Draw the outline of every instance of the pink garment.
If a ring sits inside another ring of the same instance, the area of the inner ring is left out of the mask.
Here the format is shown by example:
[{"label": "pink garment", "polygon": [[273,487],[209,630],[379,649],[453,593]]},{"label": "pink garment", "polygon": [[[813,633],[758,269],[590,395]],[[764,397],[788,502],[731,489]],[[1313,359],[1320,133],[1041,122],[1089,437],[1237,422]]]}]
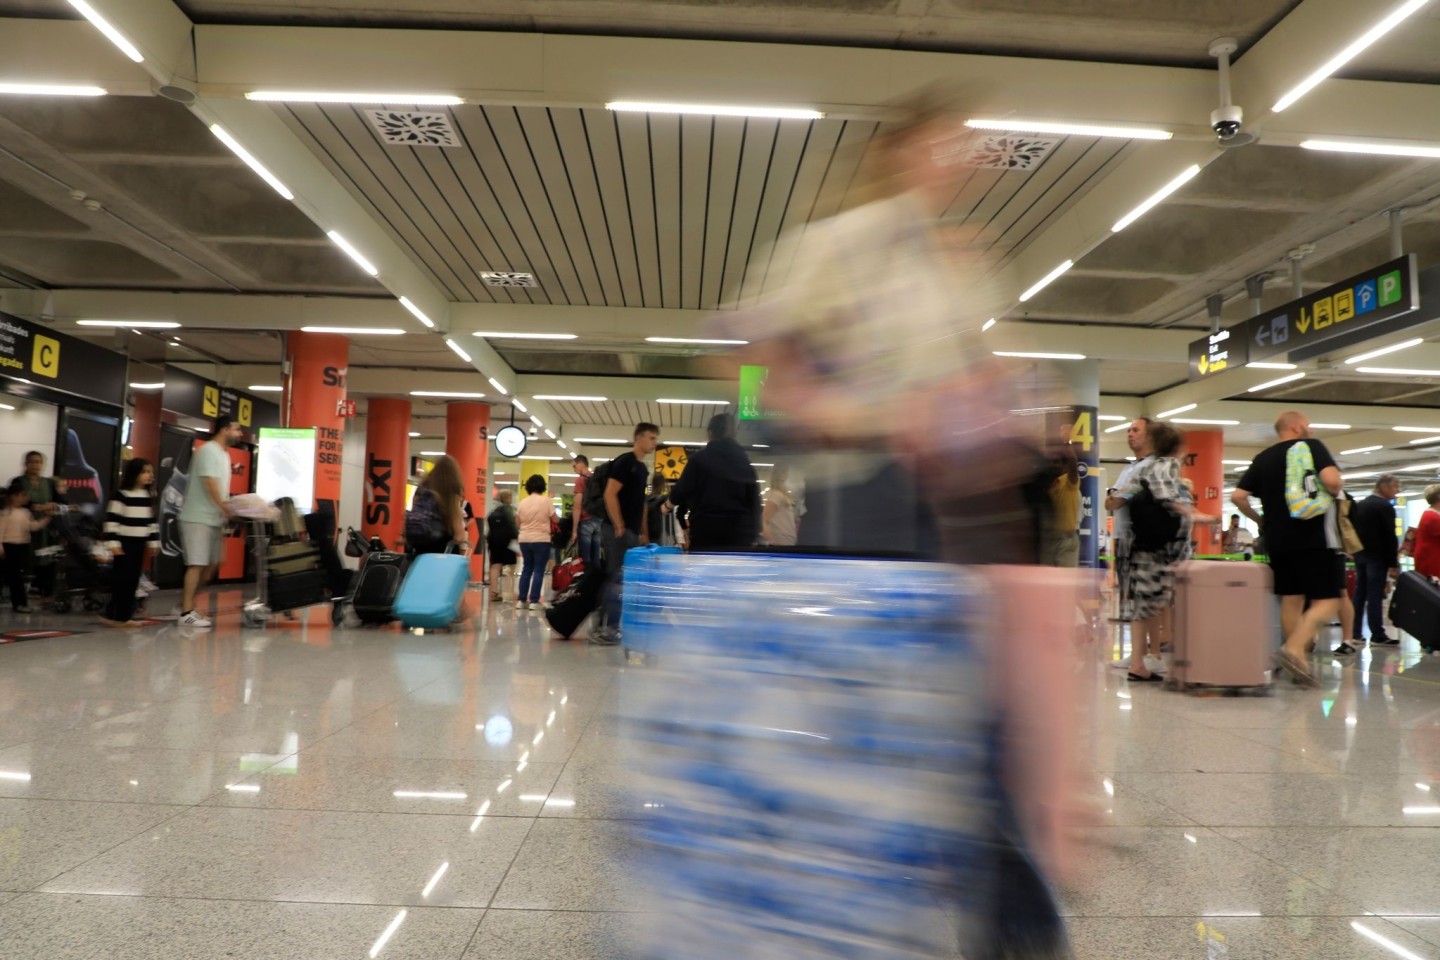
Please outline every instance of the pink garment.
[{"label": "pink garment", "polygon": [[522,501],[517,510],[517,518],[520,531],[518,539],[519,543],[549,542],[552,536],[550,520],[553,515],[553,506],[548,494],[531,494]]},{"label": "pink garment", "polygon": [[31,540],[33,516],[28,508],[22,507],[0,509],[0,542],[11,544],[29,544]]}]

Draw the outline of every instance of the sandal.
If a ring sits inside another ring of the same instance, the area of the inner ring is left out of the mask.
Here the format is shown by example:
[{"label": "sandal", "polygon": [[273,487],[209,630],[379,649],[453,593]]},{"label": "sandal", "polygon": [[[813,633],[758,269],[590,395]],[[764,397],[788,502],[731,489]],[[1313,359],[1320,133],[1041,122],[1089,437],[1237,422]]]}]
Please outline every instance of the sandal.
[{"label": "sandal", "polygon": [[1304,663],[1282,648],[1275,653],[1274,660],[1275,664],[1289,674],[1298,684],[1309,687],[1319,687],[1320,683],[1310,672]]},{"label": "sandal", "polygon": [[1160,675],[1153,673],[1144,676],[1131,672],[1127,672],[1127,679],[1131,681],[1140,682],[1160,682],[1164,680]]}]

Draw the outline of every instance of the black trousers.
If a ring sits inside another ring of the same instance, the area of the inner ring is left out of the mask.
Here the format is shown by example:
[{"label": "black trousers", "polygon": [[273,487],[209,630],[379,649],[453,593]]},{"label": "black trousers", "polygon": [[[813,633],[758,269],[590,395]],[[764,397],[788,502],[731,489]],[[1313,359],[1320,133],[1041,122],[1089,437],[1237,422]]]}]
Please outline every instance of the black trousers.
[{"label": "black trousers", "polygon": [[15,610],[27,605],[27,596],[26,579],[31,563],[31,547],[29,543],[13,544],[8,543],[4,545],[3,565],[5,583]]},{"label": "black trousers", "polygon": [[140,581],[148,542],[143,538],[124,537],[119,540],[123,552],[113,560],[111,597],[107,610],[107,619],[123,622],[133,619],[136,608],[135,594]]},{"label": "black trousers", "polygon": [[753,547],[756,540],[752,533],[753,522],[741,517],[705,516],[692,513],[689,518],[689,542],[691,550],[697,552],[735,550]]}]

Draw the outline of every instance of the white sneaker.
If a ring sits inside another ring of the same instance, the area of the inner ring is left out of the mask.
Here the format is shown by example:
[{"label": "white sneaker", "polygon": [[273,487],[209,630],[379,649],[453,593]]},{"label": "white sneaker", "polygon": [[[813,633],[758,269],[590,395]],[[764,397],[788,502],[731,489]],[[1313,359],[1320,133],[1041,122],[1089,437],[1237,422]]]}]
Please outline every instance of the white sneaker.
[{"label": "white sneaker", "polygon": [[194,611],[180,617],[179,624],[183,626],[206,628],[213,626],[212,621]]},{"label": "white sneaker", "polygon": [[157,588],[147,575],[142,574],[137,590],[137,595],[147,596],[155,592]]},{"label": "white sneaker", "polygon": [[1144,656],[1144,663],[1147,670],[1152,673],[1161,674],[1165,673],[1165,664],[1163,659],[1149,656]]}]

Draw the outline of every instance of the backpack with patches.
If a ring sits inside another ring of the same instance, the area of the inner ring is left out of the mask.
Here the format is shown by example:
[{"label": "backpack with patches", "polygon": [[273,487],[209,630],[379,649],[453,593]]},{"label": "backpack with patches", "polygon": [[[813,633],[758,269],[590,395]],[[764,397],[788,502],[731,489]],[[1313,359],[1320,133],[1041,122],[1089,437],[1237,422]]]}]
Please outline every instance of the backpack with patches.
[{"label": "backpack with patches", "polygon": [[1321,485],[1315,466],[1313,454],[1307,441],[1301,440],[1291,445],[1286,452],[1285,487],[1285,499],[1290,516],[1295,519],[1306,520],[1323,516],[1334,502],[1334,497]]}]

